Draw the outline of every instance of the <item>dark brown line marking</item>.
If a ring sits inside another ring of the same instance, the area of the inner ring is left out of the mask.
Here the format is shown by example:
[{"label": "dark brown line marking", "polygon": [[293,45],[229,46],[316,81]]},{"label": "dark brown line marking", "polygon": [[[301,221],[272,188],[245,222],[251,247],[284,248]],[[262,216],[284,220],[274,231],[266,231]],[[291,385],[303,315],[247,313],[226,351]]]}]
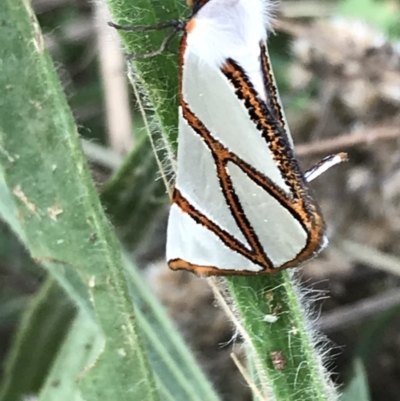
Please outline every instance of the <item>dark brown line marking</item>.
[{"label": "dark brown line marking", "polygon": [[274,83],[271,65],[267,53],[265,44],[261,42],[260,45],[261,53],[260,51],[261,67],[261,71],[263,75],[264,86],[265,86],[267,96],[267,100],[271,103],[272,109],[274,111],[275,117],[278,122],[284,130],[285,124],[281,107],[278,101],[278,94],[277,89]]},{"label": "dark brown line marking", "polygon": [[267,268],[271,263],[267,258],[267,265],[265,262],[265,258],[260,258],[258,250],[256,248],[256,252],[250,243],[251,250],[247,249],[241,242],[220,227],[199,211],[185,198],[176,187],[173,194],[172,203],[180,207],[181,210],[191,216],[195,222],[204,226],[212,232],[229,248],[240,254],[254,263],[259,265],[263,268]]}]

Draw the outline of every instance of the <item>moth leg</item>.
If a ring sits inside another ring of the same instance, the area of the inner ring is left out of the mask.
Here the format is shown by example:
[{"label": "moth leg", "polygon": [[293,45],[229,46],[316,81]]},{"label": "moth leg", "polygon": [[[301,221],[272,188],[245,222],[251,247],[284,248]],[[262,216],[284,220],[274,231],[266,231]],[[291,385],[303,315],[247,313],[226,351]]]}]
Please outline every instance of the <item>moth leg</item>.
[{"label": "moth leg", "polygon": [[332,167],[348,160],[347,154],[343,152],[327,156],[320,161],[311,168],[307,170],[304,174],[304,176],[307,182],[310,182],[325,172]]}]

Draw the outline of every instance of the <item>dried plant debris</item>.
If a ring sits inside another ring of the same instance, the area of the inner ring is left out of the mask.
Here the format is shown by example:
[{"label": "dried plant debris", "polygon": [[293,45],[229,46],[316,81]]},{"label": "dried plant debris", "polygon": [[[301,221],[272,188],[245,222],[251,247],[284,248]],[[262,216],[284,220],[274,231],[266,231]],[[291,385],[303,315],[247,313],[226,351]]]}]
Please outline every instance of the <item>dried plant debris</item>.
[{"label": "dried plant debris", "polygon": [[386,117],[392,118],[393,107],[400,106],[400,45],[388,42],[383,34],[361,21],[339,18],[329,20],[321,20],[310,27],[299,29],[292,47],[296,61],[291,68],[291,82],[294,88],[304,88],[315,76],[327,83],[335,84],[333,96],[338,98],[353,118],[359,119],[364,123],[370,122],[375,123],[377,118],[382,121]]},{"label": "dried plant debris", "polygon": [[[339,18],[320,20],[309,26],[280,20],[276,28],[291,35],[293,60],[288,72],[292,90],[291,97],[313,92],[300,113],[288,111],[289,123],[296,142],[314,143],[325,139],[365,132],[365,141],[344,149],[349,152],[349,162],[333,170],[313,184],[324,214],[331,239],[350,239],[400,256],[400,154],[398,147],[400,132],[400,77],[400,45],[387,40],[383,34],[361,21]],[[318,158],[306,158],[302,160],[306,168]],[[393,135],[390,140],[385,134],[388,129],[395,132],[398,128],[398,136]],[[331,272],[337,271],[337,261],[334,257],[331,261]],[[370,144],[371,133],[376,136]],[[336,252],[328,252],[327,256]],[[320,259],[312,263],[318,264]]]}]

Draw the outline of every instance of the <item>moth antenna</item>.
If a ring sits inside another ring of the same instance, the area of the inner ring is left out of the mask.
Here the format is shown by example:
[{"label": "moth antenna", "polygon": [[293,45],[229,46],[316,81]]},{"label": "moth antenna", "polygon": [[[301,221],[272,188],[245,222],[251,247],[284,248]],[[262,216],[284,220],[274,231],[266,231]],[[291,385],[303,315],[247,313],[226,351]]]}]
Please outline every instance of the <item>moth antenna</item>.
[{"label": "moth antenna", "polygon": [[183,30],[185,26],[185,22],[180,20],[170,20],[172,21],[163,22],[155,25],[145,26],[125,26],[117,24],[112,22],[108,22],[108,25],[118,30],[128,31],[135,32],[152,31],[161,30],[169,28],[174,28],[178,31],[179,30]]},{"label": "moth antenna", "polygon": [[167,51],[168,47],[172,40],[178,32],[183,30],[186,23],[182,21],[178,20],[173,20],[161,23],[151,26],[123,26],[112,22],[108,22],[108,25],[116,29],[131,32],[137,32],[152,31],[161,30],[169,28],[172,28],[171,32],[165,37],[161,44],[159,48],[153,51],[141,54],[127,54],[128,60],[150,58],[161,54]]}]

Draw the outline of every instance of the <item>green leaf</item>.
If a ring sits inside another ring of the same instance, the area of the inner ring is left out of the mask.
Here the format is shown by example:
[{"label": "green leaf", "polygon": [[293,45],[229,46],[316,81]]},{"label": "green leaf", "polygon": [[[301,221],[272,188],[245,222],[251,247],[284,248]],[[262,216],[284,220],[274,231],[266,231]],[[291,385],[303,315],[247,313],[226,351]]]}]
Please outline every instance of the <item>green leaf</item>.
[{"label": "green leaf", "polygon": [[367,376],[366,371],[362,362],[360,359],[355,359],[353,366],[353,374],[352,378],[350,382],[341,396],[340,401],[369,401],[370,399],[368,384]]},{"label": "green leaf", "polygon": [[8,324],[12,324],[16,321],[16,316],[19,316],[26,307],[30,300],[30,296],[19,295],[21,296],[16,296],[9,299],[8,297],[0,298],[0,327]]},{"label": "green leaf", "polygon": [[367,364],[372,355],[377,351],[377,344],[379,344],[382,337],[385,331],[392,322],[398,317],[400,310],[400,304],[393,307],[382,313],[375,319],[366,326],[354,352],[355,359],[359,359],[365,364]]},{"label": "green leaf", "polygon": [[61,347],[39,395],[38,401],[83,401],[76,382],[84,375],[86,369],[95,364],[96,359],[104,345],[104,338],[101,334],[97,325],[84,313],[79,312],[68,331],[67,337]]},{"label": "green leaf", "polygon": [[13,193],[19,219],[26,237],[26,243],[32,256],[47,268],[50,273],[84,312],[100,325],[106,339],[106,343],[94,366],[87,370],[79,382],[79,386],[86,401],[105,399],[129,400],[133,397],[137,399],[157,400],[158,396],[153,377],[136,323],[134,310],[127,285],[119,245],[102,209],[83,154],[75,125],[54,67],[44,47],[44,41],[28,1],[16,0],[5,0],[0,3],[0,14],[2,22],[0,26],[0,57],[1,63],[0,86],[3,94],[0,100],[0,160],[8,190]]},{"label": "green leaf", "polygon": [[24,314],[6,362],[3,382],[0,391],[0,401],[20,400],[26,395],[38,393],[53,362],[54,354],[63,341],[67,330],[75,314],[74,308],[58,285],[50,277],[45,282],[30,304]]},{"label": "green leaf", "polygon": [[[7,187],[2,170],[0,165],[0,200],[1,198],[0,207],[0,215],[7,224],[13,229],[15,233],[21,240],[25,240],[25,234],[17,218],[16,210],[15,205],[8,188]],[[0,153],[5,150],[0,147]]]},{"label": "green leaf", "polygon": [[108,214],[117,228],[119,236],[130,250],[135,250],[145,236],[150,225],[153,221],[159,210],[167,205],[168,199],[164,182],[159,177],[159,168],[156,161],[150,141],[148,136],[144,136],[137,143],[134,148],[126,158],[121,166],[104,186],[101,198],[102,202]]}]

